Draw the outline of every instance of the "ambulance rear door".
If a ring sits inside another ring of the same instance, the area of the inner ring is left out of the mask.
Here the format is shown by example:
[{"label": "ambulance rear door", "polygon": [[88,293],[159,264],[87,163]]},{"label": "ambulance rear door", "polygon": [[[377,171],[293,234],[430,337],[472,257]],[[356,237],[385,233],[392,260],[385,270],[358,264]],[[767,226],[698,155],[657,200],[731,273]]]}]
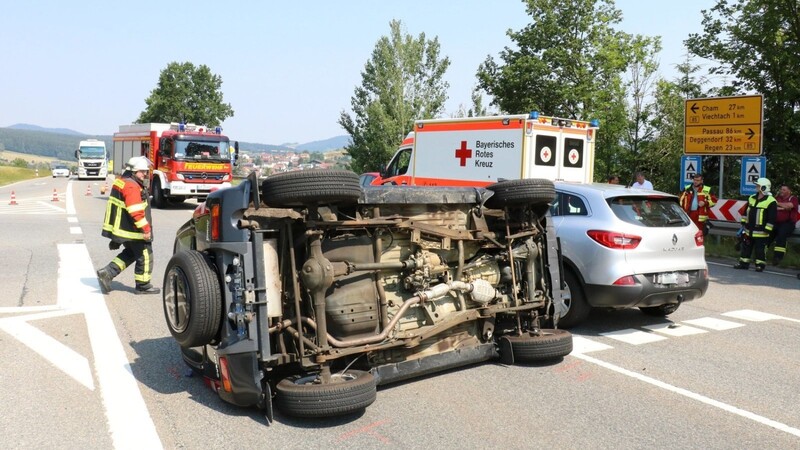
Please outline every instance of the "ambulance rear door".
[{"label": "ambulance rear door", "polygon": [[525,135],[526,145],[524,178],[540,178],[587,183],[593,181],[594,147],[594,128],[588,126],[588,123],[562,119],[541,117],[537,119],[531,119],[526,122]]}]

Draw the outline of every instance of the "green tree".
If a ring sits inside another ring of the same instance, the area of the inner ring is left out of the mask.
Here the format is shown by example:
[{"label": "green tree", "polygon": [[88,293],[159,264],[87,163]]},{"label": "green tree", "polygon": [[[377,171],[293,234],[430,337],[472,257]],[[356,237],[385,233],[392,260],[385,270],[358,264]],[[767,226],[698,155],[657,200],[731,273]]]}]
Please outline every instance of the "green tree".
[{"label": "green tree", "polygon": [[443,111],[449,85],[442,77],[450,64],[449,57],[441,58],[438,37],[428,41],[422,32],[415,38],[402,32],[400,21],[392,20],[390,24],[390,34],[379,39],[362,73],[362,85],[356,87],[351,102],[352,116],[343,110],[338,122],[351,137],[352,143],[345,148],[352,158],[351,169],[357,172],[378,171],[391,157],[404,137],[412,128],[414,120],[435,118]]},{"label": "green tree", "polygon": [[800,180],[800,113],[800,16],[800,3],[796,0],[717,0],[716,5],[709,10],[703,10],[703,32],[690,35],[686,42],[687,48],[694,54],[714,61],[717,65],[710,68],[709,73],[733,78],[719,91],[725,95],[743,94],[756,92],[764,95],[763,151],[768,158],[768,170],[774,186],[778,181],[796,185]]},{"label": "green tree", "polygon": [[502,111],[513,113],[522,113],[534,110],[561,117],[584,119],[599,119],[601,127],[598,137],[595,172],[598,178],[605,178],[606,174],[629,162],[628,158],[620,157],[627,151],[623,145],[625,136],[630,133],[629,117],[625,107],[627,90],[622,77],[637,56],[653,54],[659,41],[630,35],[615,29],[623,17],[611,0],[566,0],[559,2],[543,0],[525,0],[527,12],[533,22],[519,31],[509,31],[508,35],[518,48],[506,47],[500,54],[500,64],[490,56],[479,66],[477,74],[479,86],[494,98],[492,103]]},{"label": "green tree", "polygon": [[181,121],[214,127],[220,125],[226,118],[233,117],[234,112],[230,104],[223,102],[223,95],[221,91],[222,78],[212,73],[206,65],[195,66],[188,62],[183,63],[171,62],[160,74],[157,87],[151,91],[150,95],[145,101],[147,106],[137,119],[137,123],[158,122],[168,123]]}]

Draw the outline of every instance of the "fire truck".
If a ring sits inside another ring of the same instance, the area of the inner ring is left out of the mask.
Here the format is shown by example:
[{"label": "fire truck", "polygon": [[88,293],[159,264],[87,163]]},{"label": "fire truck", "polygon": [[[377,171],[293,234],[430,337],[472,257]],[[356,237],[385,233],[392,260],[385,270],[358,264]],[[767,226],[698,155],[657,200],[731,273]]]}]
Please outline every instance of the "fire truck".
[{"label": "fire truck", "polygon": [[585,121],[545,116],[533,111],[528,114],[446,119],[420,120],[415,122],[414,129],[404,140],[399,149],[382,172],[371,184],[450,186],[486,186],[502,179],[538,178],[589,183],[593,181],[595,136],[599,126],[597,120]]},{"label": "fire truck", "polygon": [[142,124],[121,125],[118,132],[113,134],[113,165],[115,174],[121,174],[125,169],[126,163],[132,156],[147,156],[154,164],[150,175],[149,182],[153,207],[160,208],[192,198],[204,200],[209,193],[215,190],[230,187],[232,179],[232,166],[238,158],[238,142],[234,143],[232,153],[229,138],[223,135],[220,127],[212,128],[191,124],[175,123],[146,123]]}]

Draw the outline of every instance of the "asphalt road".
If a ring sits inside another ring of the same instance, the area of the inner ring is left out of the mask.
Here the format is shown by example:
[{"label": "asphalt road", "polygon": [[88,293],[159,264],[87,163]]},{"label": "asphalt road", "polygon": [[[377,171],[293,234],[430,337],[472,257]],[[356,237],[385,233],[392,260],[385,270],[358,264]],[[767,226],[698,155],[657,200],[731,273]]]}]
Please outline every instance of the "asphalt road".
[{"label": "asphalt road", "polygon": [[[4,448],[419,448],[658,448],[683,449],[800,448],[800,350],[800,282],[793,273],[734,271],[728,263],[709,262],[712,282],[706,297],[685,304],[667,320],[650,318],[634,310],[593,313],[588,323],[574,330],[576,351],[557,364],[513,366],[487,363],[380,388],[377,401],[360,415],[326,420],[298,420],[279,414],[271,425],[256,410],[229,406],[186,369],[164,323],[160,296],[134,296],[132,268],[113,281],[114,291],[104,297],[99,291],[93,271],[114,257],[100,233],[106,198],[98,192],[103,182],[44,178],[0,188],[0,286],[0,405],[0,441]],[[175,230],[191,216],[195,201],[177,208],[154,211],[155,285],[161,285]],[[9,205],[13,189],[17,205]]]}]

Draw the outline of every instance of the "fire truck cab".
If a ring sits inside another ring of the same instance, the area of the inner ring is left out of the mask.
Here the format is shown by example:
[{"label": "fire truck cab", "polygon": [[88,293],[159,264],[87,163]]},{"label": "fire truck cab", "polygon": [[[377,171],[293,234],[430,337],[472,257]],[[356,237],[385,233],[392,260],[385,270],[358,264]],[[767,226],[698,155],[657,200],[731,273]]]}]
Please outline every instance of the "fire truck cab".
[{"label": "fire truck cab", "polygon": [[597,121],[584,121],[544,116],[535,111],[529,114],[447,119],[420,120],[415,122],[414,129],[404,140],[399,149],[372,185],[486,186],[503,179],[539,178],[589,183],[593,181],[595,134],[599,127]]},{"label": "fire truck cab", "polygon": [[150,190],[153,197],[152,205],[157,208],[162,208],[171,203],[179,203],[190,198],[204,200],[209,193],[215,190],[230,187],[232,179],[232,166],[238,158],[238,142],[233,143],[234,152],[230,152],[231,146],[228,137],[222,135],[220,126],[213,129],[192,124],[174,123],[169,124],[157,123],[121,125],[113,137],[113,165],[115,174],[122,174],[129,158],[135,156],[147,156],[153,163],[153,169],[150,175]]}]

